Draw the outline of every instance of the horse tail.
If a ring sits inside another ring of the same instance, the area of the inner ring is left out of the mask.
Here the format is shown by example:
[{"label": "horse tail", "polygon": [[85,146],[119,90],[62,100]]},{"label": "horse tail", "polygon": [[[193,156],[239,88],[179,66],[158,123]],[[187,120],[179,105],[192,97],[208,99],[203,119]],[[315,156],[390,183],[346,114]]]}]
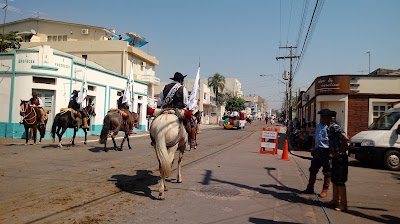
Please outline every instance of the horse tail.
[{"label": "horse tail", "polygon": [[161,122],[153,128],[157,129],[155,131],[157,134],[156,149],[155,147],[157,157],[160,164],[160,172],[162,176],[166,176],[167,177],[171,175],[172,169],[172,164],[173,156],[172,154],[172,159],[167,149],[166,140],[166,135],[168,131],[168,127],[167,129],[164,125],[159,124],[167,122],[164,116],[159,116],[160,121]]},{"label": "horse tail", "polygon": [[60,116],[61,115],[57,114],[54,119],[52,126],[51,132],[51,136],[53,139],[54,141],[55,137],[56,129],[58,122],[60,118]]},{"label": "horse tail", "polygon": [[103,125],[100,136],[100,144],[105,144],[107,140],[109,130],[110,130],[111,121],[110,116],[108,113],[104,118],[103,123]]}]

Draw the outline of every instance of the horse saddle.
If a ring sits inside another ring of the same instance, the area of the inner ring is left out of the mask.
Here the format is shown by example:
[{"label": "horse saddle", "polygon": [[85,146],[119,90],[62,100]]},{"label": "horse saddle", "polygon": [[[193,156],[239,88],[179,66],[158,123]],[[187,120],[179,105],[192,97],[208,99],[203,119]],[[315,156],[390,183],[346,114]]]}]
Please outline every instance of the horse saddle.
[{"label": "horse saddle", "polygon": [[126,120],[130,117],[130,113],[120,109],[111,108],[109,112],[115,112],[120,113],[124,120]]},{"label": "horse saddle", "polygon": [[164,108],[160,109],[155,109],[153,114],[155,118],[162,114],[172,114],[176,115],[179,119],[183,120],[189,118],[188,120],[190,120],[192,113],[191,115],[191,111],[183,110],[185,109],[169,108]]},{"label": "horse saddle", "polygon": [[73,120],[77,120],[75,119],[78,118],[82,119],[82,117],[79,111],[77,111],[71,108],[61,108],[60,111],[61,113],[65,113],[69,111],[71,112],[71,117],[72,115]]}]

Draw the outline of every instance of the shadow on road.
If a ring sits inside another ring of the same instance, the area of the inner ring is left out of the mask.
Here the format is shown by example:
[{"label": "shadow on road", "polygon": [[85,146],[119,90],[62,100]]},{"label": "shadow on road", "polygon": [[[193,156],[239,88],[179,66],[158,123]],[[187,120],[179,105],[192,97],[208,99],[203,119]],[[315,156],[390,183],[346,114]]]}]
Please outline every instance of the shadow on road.
[{"label": "shadow on road", "polygon": [[160,178],[158,176],[154,176],[152,172],[153,171],[145,170],[138,170],[136,171],[136,175],[132,176],[124,175],[126,174],[120,174],[114,175],[110,178],[115,179],[110,181],[116,181],[115,186],[122,190],[122,191],[134,194],[140,196],[149,197],[149,198],[154,200],[158,200],[156,197],[152,196],[150,186],[158,184],[158,182]]},{"label": "shadow on road", "polygon": [[286,222],[276,221],[268,219],[263,219],[250,217],[249,220],[250,223],[259,224],[272,224],[276,223],[283,224],[299,224],[301,223],[290,222]]}]

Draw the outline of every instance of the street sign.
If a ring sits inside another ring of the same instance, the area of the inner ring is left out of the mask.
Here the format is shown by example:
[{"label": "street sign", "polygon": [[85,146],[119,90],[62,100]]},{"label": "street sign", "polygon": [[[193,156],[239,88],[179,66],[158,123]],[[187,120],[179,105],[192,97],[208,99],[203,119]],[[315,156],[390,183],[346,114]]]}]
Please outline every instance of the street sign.
[{"label": "street sign", "polygon": [[269,139],[276,139],[277,137],[277,132],[269,131],[263,131],[262,134],[262,138]]},{"label": "street sign", "polygon": [[275,148],[276,144],[272,142],[261,142],[261,147],[266,148]]}]

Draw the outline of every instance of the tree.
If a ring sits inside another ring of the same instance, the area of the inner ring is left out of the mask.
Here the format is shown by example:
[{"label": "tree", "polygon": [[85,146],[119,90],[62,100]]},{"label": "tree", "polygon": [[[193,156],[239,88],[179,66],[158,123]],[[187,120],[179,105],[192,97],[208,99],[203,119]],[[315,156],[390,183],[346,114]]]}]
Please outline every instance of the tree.
[{"label": "tree", "polygon": [[245,100],[239,97],[233,96],[232,98],[232,96],[228,98],[226,104],[225,109],[229,111],[240,111],[245,109]]},{"label": "tree", "polygon": [[220,100],[218,98],[220,97],[219,93],[223,91],[225,87],[225,77],[219,74],[220,73],[215,73],[212,77],[208,77],[208,86],[211,87],[216,96],[216,101],[218,105],[221,105],[223,104],[220,104]]},{"label": "tree", "polygon": [[6,52],[7,49],[19,49],[21,45],[20,44],[20,40],[19,42],[20,37],[16,35],[17,31],[12,31],[7,34],[3,35],[4,34],[0,34],[1,45],[0,48],[0,52]]}]

